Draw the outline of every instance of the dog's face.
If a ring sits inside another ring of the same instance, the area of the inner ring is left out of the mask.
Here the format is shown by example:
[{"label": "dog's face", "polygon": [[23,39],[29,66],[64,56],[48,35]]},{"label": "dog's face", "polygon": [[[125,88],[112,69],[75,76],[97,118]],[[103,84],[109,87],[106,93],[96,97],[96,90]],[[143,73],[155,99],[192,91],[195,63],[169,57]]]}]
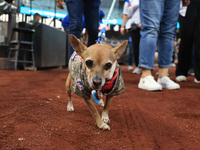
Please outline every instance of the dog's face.
[{"label": "dog's face", "polygon": [[117,60],[121,55],[124,51],[127,45],[128,41],[125,41],[120,45],[114,48],[106,44],[98,43],[91,46],[87,48],[86,46],[81,43],[79,39],[72,35],[69,35],[70,42],[73,48],[77,53],[79,55],[83,58],[83,67],[85,68],[88,82],[91,88],[96,90],[100,90],[107,80],[109,80],[113,77],[114,71],[117,65]]}]

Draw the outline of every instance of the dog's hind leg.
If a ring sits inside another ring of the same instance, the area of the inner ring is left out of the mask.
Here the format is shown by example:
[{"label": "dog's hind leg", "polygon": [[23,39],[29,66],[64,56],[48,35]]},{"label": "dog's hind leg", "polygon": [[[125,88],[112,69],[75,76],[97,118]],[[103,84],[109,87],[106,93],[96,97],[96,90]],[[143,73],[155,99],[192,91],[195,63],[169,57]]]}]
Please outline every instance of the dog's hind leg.
[{"label": "dog's hind leg", "polygon": [[110,130],[110,128],[107,124],[102,121],[99,113],[97,109],[94,104],[92,99],[88,100],[85,100],[88,106],[89,107],[92,114],[96,121],[98,127],[104,130]]},{"label": "dog's hind leg", "polygon": [[74,111],[74,109],[72,101],[71,89],[72,87],[73,81],[70,74],[68,74],[68,75],[65,86],[66,87],[66,91],[68,95],[68,100],[67,111]]},{"label": "dog's hind leg", "polygon": [[109,110],[112,99],[113,96],[108,96],[106,97],[106,101],[102,114],[102,118],[103,122],[108,123],[110,122],[109,117]]}]

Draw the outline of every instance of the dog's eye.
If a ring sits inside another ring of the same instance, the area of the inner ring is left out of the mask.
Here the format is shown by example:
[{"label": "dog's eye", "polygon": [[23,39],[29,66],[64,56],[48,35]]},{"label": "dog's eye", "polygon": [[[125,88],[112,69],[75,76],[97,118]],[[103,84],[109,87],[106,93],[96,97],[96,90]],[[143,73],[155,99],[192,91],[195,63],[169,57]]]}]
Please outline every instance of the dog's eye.
[{"label": "dog's eye", "polygon": [[93,66],[93,61],[92,60],[88,60],[86,61],[86,65],[88,68],[92,68]]},{"label": "dog's eye", "polygon": [[105,70],[109,70],[112,66],[112,64],[110,63],[106,63],[104,67]]}]

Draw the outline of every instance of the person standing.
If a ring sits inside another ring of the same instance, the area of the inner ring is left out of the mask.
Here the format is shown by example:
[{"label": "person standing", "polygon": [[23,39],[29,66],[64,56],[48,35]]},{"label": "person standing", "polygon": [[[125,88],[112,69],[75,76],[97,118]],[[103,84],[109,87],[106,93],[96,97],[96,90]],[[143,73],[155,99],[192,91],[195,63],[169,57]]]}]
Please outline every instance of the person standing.
[{"label": "person standing", "polygon": [[[174,47],[175,32],[178,18],[179,14],[180,4],[180,0],[140,0],[140,13],[142,26],[140,34],[141,34],[140,44],[139,65],[142,69],[142,74],[138,86],[138,88],[145,90],[152,91],[162,90],[162,88],[171,89],[179,89],[180,85],[171,80],[168,76],[168,70],[171,65],[172,55]],[[156,49],[156,46],[158,46],[158,54],[159,75],[157,83],[152,75],[151,70],[153,70],[154,58],[155,53]],[[189,4],[189,0],[182,0],[186,6]]]},{"label": "person standing", "polygon": [[195,77],[194,82],[196,83],[200,83],[200,1],[198,0],[192,0],[190,4],[187,9],[186,14],[185,16],[181,16],[180,19],[180,25],[181,39],[178,57],[178,63],[176,73],[176,81],[180,82],[188,80],[186,78],[188,75],[188,71],[190,68],[192,56],[193,44],[194,44],[195,51],[194,54],[194,69]]},{"label": "person standing", "polygon": [[[80,39],[83,26],[83,18],[82,20],[83,13],[85,17],[86,27],[88,34],[88,45],[86,46],[89,46],[96,43],[96,41],[98,38],[99,17],[99,9],[101,1],[102,0],[65,0],[65,3],[66,3],[69,16],[69,23],[70,29],[69,34],[73,34],[74,35],[78,38]],[[63,5],[64,1],[64,0],[56,0],[56,3],[59,8],[64,9]],[[74,51],[70,44],[70,48],[68,52],[68,53],[69,58]]]},{"label": "person standing", "polygon": [[40,14],[39,13],[35,13],[34,15],[34,19],[28,22],[31,23],[32,23],[34,30],[36,26],[40,24],[39,22],[41,18]]},{"label": "person standing", "polygon": [[[123,21],[120,30],[120,32],[123,36],[125,33],[125,29],[127,29],[129,34],[130,34],[132,41],[132,43],[134,51],[134,59],[136,68],[134,69],[133,73],[140,74],[141,74],[141,71],[139,67],[138,69],[139,57],[139,51],[140,35],[140,31],[142,24],[141,26],[140,19],[139,2],[139,0],[130,0],[129,2],[125,2],[124,4],[123,13]],[[129,68],[131,68],[130,65]],[[126,23],[126,27],[125,25]]]}]

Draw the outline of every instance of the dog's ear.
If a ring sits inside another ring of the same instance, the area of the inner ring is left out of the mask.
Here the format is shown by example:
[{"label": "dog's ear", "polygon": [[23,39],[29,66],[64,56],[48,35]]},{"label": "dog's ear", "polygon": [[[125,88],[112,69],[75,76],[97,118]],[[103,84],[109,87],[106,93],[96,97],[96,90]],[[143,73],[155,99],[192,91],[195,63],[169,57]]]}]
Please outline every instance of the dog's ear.
[{"label": "dog's ear", "polygon": [[75,36],[71,34],[69,34],[69,39],[72,47],[77,53],[79,55],[82,57],[83,57],[82,54],[84,51],[85,50],[88,48]]},{"label": "dog's ear", "polygon": [[116,47],[111,50],[114,52],[114,53],[116,57],[116,59],[119,59],[122,54],[126,48],[127,44],[128,44],[128,40],[125,40],[123,43]]}]

